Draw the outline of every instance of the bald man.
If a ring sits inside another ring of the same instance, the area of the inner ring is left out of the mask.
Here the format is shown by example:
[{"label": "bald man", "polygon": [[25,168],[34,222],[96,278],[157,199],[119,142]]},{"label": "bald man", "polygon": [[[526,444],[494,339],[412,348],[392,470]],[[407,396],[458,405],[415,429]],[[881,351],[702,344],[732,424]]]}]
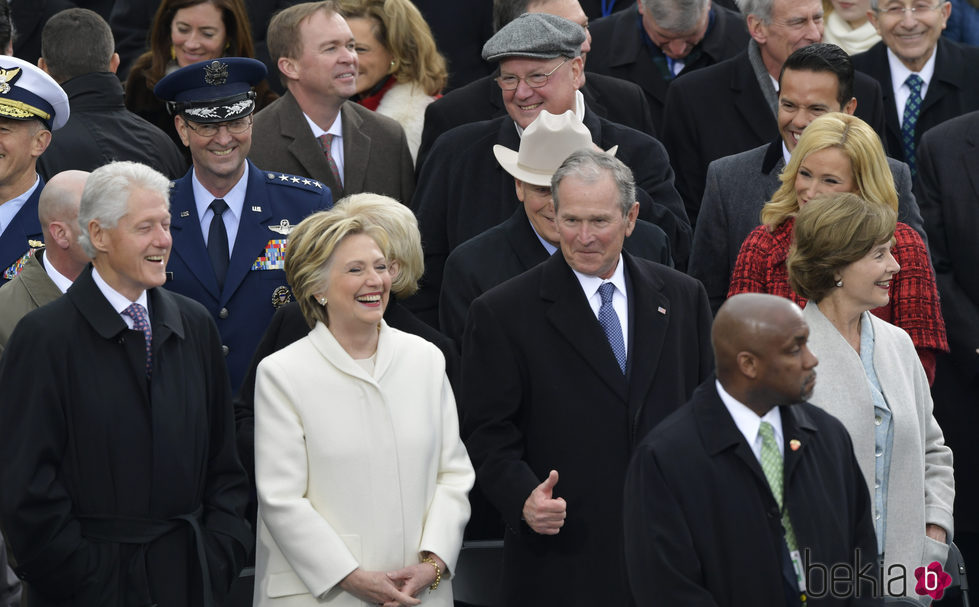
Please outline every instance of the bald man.
[{"label": "bald man", "polygon": [[[625,491],[625,549],[630,583],[636,604],[735,606],[750,604],[773,607],[805,605],[880,605],[875,540],[869,496],[853,453],[849,436],[839,421],[805,401],[815,386],[817,360],[807,346],[809,330],[799,307],[785,299],[761,293],[733,296],[719,310],[711,330],[717,374],[699,386],[689,402],[653,429],[640,445],[629,467]],[[850,580],[828,586],[829,571],[850,573]]]},{"label": "bald man", "polygon": [[61,296],[90,261],[78,243],[79,226],[77,220],[80,200],[89,172],[71,170],[58,173],[45,185],[38,202],[38,214],[46,245],[42,245],[28,257],[21,272],[12,280],[0,289],[0,354],[18,321],[29,312]]}]

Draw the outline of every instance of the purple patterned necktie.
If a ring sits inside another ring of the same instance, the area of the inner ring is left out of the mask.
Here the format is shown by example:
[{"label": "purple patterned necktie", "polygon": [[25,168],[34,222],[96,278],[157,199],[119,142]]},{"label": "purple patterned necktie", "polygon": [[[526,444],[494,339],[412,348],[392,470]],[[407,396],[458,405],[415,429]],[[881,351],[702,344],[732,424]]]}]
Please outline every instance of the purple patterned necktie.
[{"label": "purple patterned necktie", "polygon": [[148,379],[151,376],[152,364],[152,331],[146,311],[139,303],[133,303],[122,312],[133,320],[134,329],[142,332],[144,336],[146,359],[146,373]]},{"label": "purple patterned necktie", "polygon": [[331,170],[333,176],[338,188],[342,190],[343,185],[338,167],[331,153],[332,142],[335,135],[327,133],[322,135],[318,138]]}]

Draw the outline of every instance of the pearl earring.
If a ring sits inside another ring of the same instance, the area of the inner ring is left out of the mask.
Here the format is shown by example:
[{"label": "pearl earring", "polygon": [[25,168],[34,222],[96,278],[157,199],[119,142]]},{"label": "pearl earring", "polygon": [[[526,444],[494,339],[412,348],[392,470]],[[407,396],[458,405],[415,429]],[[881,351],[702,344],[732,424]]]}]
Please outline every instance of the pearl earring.
[{"label": "pearl earring", "polygon": [[836,281],[836,287],[841,287],[843,286],[843,282],[842,279],[840,279]]},{"label": "pearl earring", "polygon": [[322,297],[318,300],[321,306],[325,306],[327,303],[327,299],[326,297]]}]

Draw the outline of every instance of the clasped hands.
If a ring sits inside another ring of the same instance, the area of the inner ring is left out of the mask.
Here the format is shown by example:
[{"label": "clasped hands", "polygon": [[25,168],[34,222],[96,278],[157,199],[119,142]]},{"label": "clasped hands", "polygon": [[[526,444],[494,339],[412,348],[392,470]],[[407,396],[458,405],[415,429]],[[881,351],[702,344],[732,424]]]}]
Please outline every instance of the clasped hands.
[{"label": "clasped hands", "polygon": [[547,479],[535,488],[525,502],[522,513],[524,520],[530,528],[538,534],[547,535],[555,535],[559,533],[565,522],[567,507],[566,501],[562,498],[553,498],[553,490],[558,481],[558,474],[557,470],[551,470]]},{"label": "clasped hands", "polygon": [[[369,571],[358,568],[345,577],[339,584],[342,589],[369,603],[389,607],[408,607],[421,604],[421,600],[414,597],[424,589],[432,585],[436,578],[436,570],[430,563],[422,562],[389,572],[377,571]],[[445,571],[445,564],[436,554],[431,554],[443,572]]]}]

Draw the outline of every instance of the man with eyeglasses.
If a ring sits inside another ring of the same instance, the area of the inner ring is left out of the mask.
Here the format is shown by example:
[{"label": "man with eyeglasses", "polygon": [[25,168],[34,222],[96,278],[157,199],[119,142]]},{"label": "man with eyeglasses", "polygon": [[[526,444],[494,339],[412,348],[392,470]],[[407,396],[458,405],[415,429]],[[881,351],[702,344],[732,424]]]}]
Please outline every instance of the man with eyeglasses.
[{"label": "man with eyeglasses", "polygon": [[[704,193],[707,169],[711,161],[754,148],[769,142],[778,136],[777,115],[778,78],[784,61],[794,50],[821,41],[824,26],[822,0],[737,0],[745,19],[751,39],[745,51],[736,56],[678,79],[667,91],[662,137],[677,175],[677,186],[691,220],[695,224]],[[880,133],[884,133],[884,108],[879,85],[865,74],[857,73],[854,82],[854,94],[860,101],[855,113]]]},{"label": "man with eyeglasses", "polygon": [[153,92],[165,102],[174,117],[176,130],[191,153],[193,165],[186,175],[172,184],[171,203],[173,250],[167,268],[167,288],[197,300],[209,310],[218,326],[233,391],[238,389],[258,343],[276,308],[293,299],[282,268],[288,232],[310,213],[333,206],[329,187],[317,180],[260,169],[246,159],[251,147],[254,96],[252,88],[266,76],[266,67],[257,59],[225,58],[186,66],[160,80]]},{"label": "man with eyeglasses", "polygon": [[632,10],[621,11],[592,23],[593,48],[587,70],[632,81],[642,86],[652,112],[657,133],[662,130],[663,108],[668,88],[676,78],[734,56],[745,49],[749,37],[743,20],[738,12],[716,5],[710,0],[638,0]]},{"label": "man with eyeglasses", "polygon": [[942,37],[951,11],[951,4],[943,0],[872,0],[868,16],[883,40],[867,51],[853,57],[854,66],[878,80],[883,90],[886,113],[886,143],[889,155],[909,163],[916,178],[915,149],[925,131],[949,119],[979,108],[979,80],[976,76],[979,63],[979,49],[959,44]]},{"label": "man with eyeglasses", "polygon": [[459,126],[440,136],[421,167],[412,206],[419,221],[425,252],[425,274],[420,292],[406,302],[419,316],[436,326],[442,272],[446,257],[459,244],[508,219],[520,205],[510,176],[499,165],[493,155],[494,144],[517,150],[522,132],[544,110],[559,115],[572,110],[590,132],[594,143],[603,149],[618,145],[617,157],[634,171],[640,208],[639,217],[660,226],[669,238],[677,267],[685,267],[691,235],[689,225],[673,183],[673,173],[663,146],[651,136],[606,120],[588,109],[579,90],[583,80],[580,52],[586,35],[580,25],[552,14],[532,13],[519,16],[497,32],[483,47],[483,59],[500,63],[498,83],[507,115],[488,121]]}]

